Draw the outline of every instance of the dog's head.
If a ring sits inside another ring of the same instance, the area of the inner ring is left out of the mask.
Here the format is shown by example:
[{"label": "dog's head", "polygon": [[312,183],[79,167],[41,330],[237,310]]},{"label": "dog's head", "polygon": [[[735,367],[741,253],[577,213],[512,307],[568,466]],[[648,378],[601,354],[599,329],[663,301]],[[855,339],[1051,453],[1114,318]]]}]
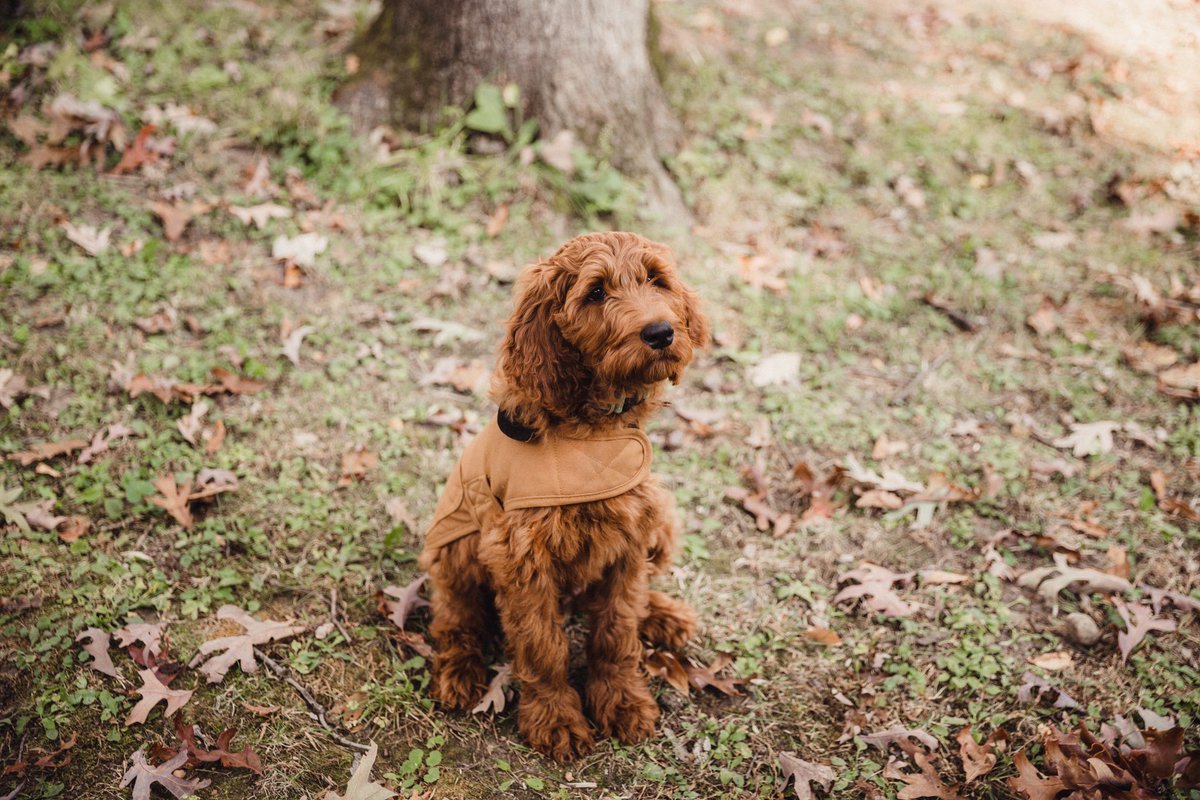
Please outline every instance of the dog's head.
[{"label": "dog's head", "polygon": [[664,380],[678,381],[697,349],[708,344],[709,328],[696,294],[680,280],[669,248],[632,233],[592,233],[571,240],[548,259],[525,269],[515,291],[515,306],[499,356],[493,395],[504,411],[537,431],[556,421],[601,422],[608,416],[622,422]]}]

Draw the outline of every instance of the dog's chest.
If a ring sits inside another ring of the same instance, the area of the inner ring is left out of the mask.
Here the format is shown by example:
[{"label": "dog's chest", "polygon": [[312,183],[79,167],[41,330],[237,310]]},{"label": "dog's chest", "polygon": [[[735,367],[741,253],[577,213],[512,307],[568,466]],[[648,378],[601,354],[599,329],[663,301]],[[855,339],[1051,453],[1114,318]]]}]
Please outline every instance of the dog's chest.
[{"label": "dog's chest", "polygon": [[640,487],[618,497],[592,503],[579,504],[555,510],[554,515],[562,518],[553,527],[561,535],[548,537],[546,542],[548,554],[561,586],[577,590],[587,587],[601,580],[613,565],[631,558],[644,560],[649,539],[648,528],[657,515],[650,505],[648,494]]}]

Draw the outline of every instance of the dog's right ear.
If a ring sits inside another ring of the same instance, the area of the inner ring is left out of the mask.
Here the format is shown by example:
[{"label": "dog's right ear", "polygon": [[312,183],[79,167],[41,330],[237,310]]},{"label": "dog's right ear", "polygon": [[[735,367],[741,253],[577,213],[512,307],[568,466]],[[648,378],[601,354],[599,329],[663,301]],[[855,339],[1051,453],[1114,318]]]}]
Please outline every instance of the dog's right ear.
[{"label": "dog's right ear", "polygon": [[537,430],[543,429],[551,418],[568,418],[585,390],[586,372],[579,352],[566,341],[555,319],[562,308],[573,276],[551,261],[534,264],[523,272],[516,286],[514,310],[508,322],[506,336],[500,348],[492,397],[510,417]]}]

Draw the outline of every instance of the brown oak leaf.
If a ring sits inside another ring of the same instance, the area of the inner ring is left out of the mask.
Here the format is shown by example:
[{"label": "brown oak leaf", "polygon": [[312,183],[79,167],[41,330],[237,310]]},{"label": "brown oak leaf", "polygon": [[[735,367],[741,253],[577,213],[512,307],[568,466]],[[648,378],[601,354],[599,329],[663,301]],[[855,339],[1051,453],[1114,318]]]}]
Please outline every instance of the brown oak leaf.
[{"label": "brown oak leaf", "polygon": [[93,669],[111,677],[119,678],[121,677],[111,659],[109,649],[111,638],[107,632],[95,627],[89,627],[76,636],[76,642],[86,641],[82,649],[93,656],[91,665]]},{"label": "brown oak leaf", "polygon": [[383,604],[389,620],[399,629],[403,632],[409,614],[418,609],[430,606],[429,602],[424,598],[420,596],[421,589],[429,577],[423,573],[403,587],[391,586],[383,588],[383,594],[395,600],[385,600]]},{"label": "brown oak leaf", "polygon": [[784,778],[783,784],[785,788],[789,780],[793,782],[793,789],[798,800],[813,800],[812,786],[814,784],[827,792],[836,777],[835,771],[829,766],[805,761],[787,752],[780,752],[778,759],[779,766]]},{"label": "brown oak leaf", "polygon": [[1152,631],[1165,632],[1174,632],[1177,626],[1173,620],[1156,618],[1154,610],[1149,606],[1138,603],[1128,604],[1120,598],[1112,598],[1117,611],[1125,625],[1125,630],[1118,632],[1117,640],[1123,663],[1127,661],[1132,650]]},{"label": "brown oak leaf", "polygon": [[276,621],[259,621],[235,605],[224,605],[217,612],[217,619],[234,621],[245,629],[245,633],[237,635],[217,638],[203,643],[189,665],[205,675],[209,683],[217,683],[224,679],[228,671],[236,662],[244,673],[251,674],[257,671],[258,667],[254,652],[255,646],[290,637],[303,632],[306,628]]},{"label": "brown oak leaf", "polygon": [[482,699],[472,710],[473,714],[487,713],[493,711],[498,714],[504,710],[508,697],[507,688],[512,679],[512,669],[510,664],[504,663],[492,667],[496,674],[492,678]]},{"label": "brown oak leaf", "polygon": [[151,800],[152,787],[156,784],[176,798],[184,798],[192,796],[200,789],[207,787],[211,781],[207,779],[184,779],[173,774],[184,764],[188,757],[186,750],[181,750],[171,759],[157,767],[147,764],[143,747],[131,756],[131,766],[124,776],[120,785],[123,788],[133,782],[132,800]]},{"label": "brown oak leaf", "polygon": [[170,717],[189,701],[193,693],[193,690],[172,690],[162,683],[152,670],[146,669],[138,672],[144,684],[135,691],[143,697],[132,709],[125,722],[126,726],[145,723],[150,712],[160,702],[167,702],[164,717]]}]

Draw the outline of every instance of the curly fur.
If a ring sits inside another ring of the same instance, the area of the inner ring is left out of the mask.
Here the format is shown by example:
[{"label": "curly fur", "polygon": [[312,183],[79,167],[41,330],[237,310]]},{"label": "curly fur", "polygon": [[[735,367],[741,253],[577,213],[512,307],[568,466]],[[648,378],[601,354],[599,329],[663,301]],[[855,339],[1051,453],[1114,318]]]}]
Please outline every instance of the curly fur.
[{"label": "curly fur", "polygon": [[[687,604],[647,588],[650,576],[666,568],[678,537],[673,498],[653,477],[621,496],[597,502],[502,512],[491,527],[422,557],[432,584],[435,699],[453,709],[469,709],[481,699],[487,684],[485,652],[499,624],[521,693],[517,726],[532,748],[559,760],[568,760],[587,752],[594,742],[589,717],[601,734],[631,744],[652,735],[659,712],[640,666],[641,637],[659,646],[680,647],[694,634],[695,616]],[[515,291],[515,304],[500,351],[491,395],[505,414],[541,435],[551,431],[584,437],[641,423],[660,406],[664,381],[677,382],[697,349],[706,346],[710,332],[695,293],[680,281],[669,248],[629,233],[595,233],[573,239],[547,260],[526,269]],[[582,697],[568,681],[568,643],[563,624],[573,608],[588,616],[587,674]],[[672,345],[656,351],[641,340],[641,332],[649,323],[668,321],[676,332]],[[613,414],[628,397],[645,399]],[[600,285],[606,294],[601,301],[589,296]]]}]

